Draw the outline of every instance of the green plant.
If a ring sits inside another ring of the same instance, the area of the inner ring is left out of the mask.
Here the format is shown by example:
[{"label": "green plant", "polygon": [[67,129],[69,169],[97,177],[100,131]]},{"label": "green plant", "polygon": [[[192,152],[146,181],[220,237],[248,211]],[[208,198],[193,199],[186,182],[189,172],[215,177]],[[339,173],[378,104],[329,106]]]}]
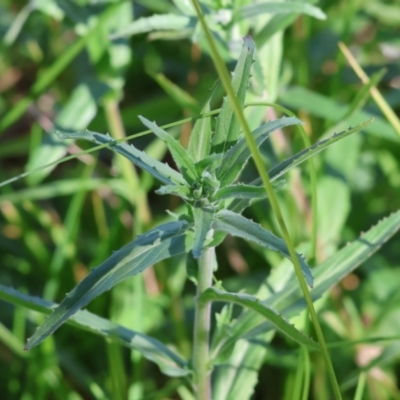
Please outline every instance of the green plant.
[{"label": "green plant", "polygon": [[[240,237],[277,252],[290,259],[290,255],[285,242],[241,214],[249,205],[266,197],[264,188],[257,183],[250,184],[237,182],[251,154],[234,113],[231,101],[225,98],[214,129],[210,113],[212,100],[218,91],[216,86],[202,109],[202,114],[196,119],[187,150],[161,127],[141,117],[142,122],[166,143],[178,167],[179,172],[147,155],[133,146],[121,143],[107,135],[86,131],[71,133],[59,132],[61,138],[89,140],[120,153],[162,183],[157,193],[178,195],[185,203],[188,211],[184,214],[171,216],[173,220],[157,227],[137,238],[114,254],[92,272],[72,290],[29,340],[26,347],[31,348],[37,345],[69,319],[79,326],[138,350],[147,358],[157,363],[165,374],[172,376],[192,376],[197,399],[210,399],[209,373],[213,366],[222,364],[237,351],[235,344],[241,338],[248,340],[275,329],[310,350],[320,350],[319,344],[292,326],[286,318],[295,316],[304,307],[301,292],[294,276],[283,286],[272,276],[268,286],[277,292],[259,293],[259,298],[242,293],[225,292],[219,284],[212,286],[212,279],[216,264],[214,248],[223,240],[227,233]],[[197,285],[196,308],[192,361],[188,362],[156,340],[144,335],[124,329],[84,311],[78,311],[92,300],[128,277],[139,273],[159,261],[178,254],[187,254],[187,274]],[[313,275],[303,256],[297,255],[304,276],[312,290],[311,295],[314,301],[380,247],[400,227],[400,213],[397,212],[313,270]],[[269,172],[270,180],[278,182],[282,175],[320,151],[368,125],[365,123],[320,142],[276,165]],[[240,105],[243,109],[253,61],[254,45],[250,38],[246,39],[232,79],[232,85]],[[229,307],[219,315],[210,350],[209,337],[211,320],[210,301],[219,301],[238,304],[253,311],[243,313],[239,319],[233,320]],[[287,126],[301,123],[296,117],[283,118],[263,124],[251,133],[258,146],[265,142],[274,130]],[[35,308],[47,313],[52,304],[44,301],[30,298],[2,286],[1,297],[17,304],[33,303]],[[216,381],[213,399],[228,399],[236,393],[231,386],[233,377],[231,372],[230,384],[220,378]],[[252,390],[252,385],[244,388],[246,398]],[[235,371],[239,383],[241,372]]]}]

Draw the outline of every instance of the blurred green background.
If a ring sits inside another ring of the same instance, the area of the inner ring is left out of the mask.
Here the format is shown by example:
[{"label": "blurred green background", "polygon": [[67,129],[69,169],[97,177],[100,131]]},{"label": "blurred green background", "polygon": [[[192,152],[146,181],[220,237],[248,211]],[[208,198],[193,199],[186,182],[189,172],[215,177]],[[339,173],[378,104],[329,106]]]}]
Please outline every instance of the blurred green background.
[{"label": "blurred green background", "polygon": [[[1,182],[91,146],[57,139],[54,129],[75,130],[87,128],[119,138],[143,131],[138,115],[166,124],[196,115],[205,96],[217,78],[190,2],[161,0],[128,2],[85,0],[33,0],[29,2],[0,0],[0,178]],[[234,66],[244,35],[251,34],[258,46],[258,56],[249,100],[275,101],[298,113],[312,142],[374,116],[374,123],[363,131],[333,146],[315,159],[318,171],[318,242],[316,263],[322,261],[388,214],[400,208],[400,134],[371,97],[363,105],[358,98],[363,85],[337,46],[339,41],[346,44],[369,77],[375,77],[380,92],[394,113],[400,111],[400,1],[374,0],[321,1],[303,8],[301,13],[289,12],[252,14],[252,6],[262,2],[247,0],[208,0],[203,2],[209,23],[230,70]],[[152,178],[104,149],[40,171],[0,188],[0,283],[29,294],[57,302],[92,268],[134,237],[163,220],[167,209],[178,213],[182,205],[176,198],[155,196]],[[66,325],[32,352],[23,352],[24,341],[43,320],[42,314],[0,300],[0,399],[191,399],[185,379],[165,378],[156,366],[130,350],[106,344],[102,338]],[[185,259],[174,258],[149,269],[144,275],[128,280],[89,304],[88,310],[130,328],[151,334],[188,357],[190,353],[194,285],[186,280]],[[399,234],[332,291],[320,307],[320,317],[328,342],[400,335],[400,238]],[[368,371],[366,399],[400,399],[400,341],[392,340],[338,348],[332,355],[345,398],[352,399],[360,370]],[[271,270],[282,264],[276,255],[229,237],[218,250],[219,269],[217,275],[227,289],[254,293]],[[277,337],[260,370],[252,399],[290,399],[297,359],[284,340]],[[278,193],[293,240],[308,255],[311,220],[308,171],[303,167],[287,176],[286,189]],[[267,165],[302,149],[302,140],[289,130],[276,133],[263,151]],[[313,357],[312,400],[330,399],[320,358]],[[134,144],[154,157],[172,163],[163,143],[148,134],[135,139]],[[266,202],[249,209],[248,215],[273,230],[277,230]],[[246,110],[253,124],[279,116],[273,110],[259,107]],[[185,144],[190,133],[191,122],[186,122],[169,130]],[[122,397],[117,397],[111,376],[119,373]],[[248,176],[256,174],[250,165]]]}]

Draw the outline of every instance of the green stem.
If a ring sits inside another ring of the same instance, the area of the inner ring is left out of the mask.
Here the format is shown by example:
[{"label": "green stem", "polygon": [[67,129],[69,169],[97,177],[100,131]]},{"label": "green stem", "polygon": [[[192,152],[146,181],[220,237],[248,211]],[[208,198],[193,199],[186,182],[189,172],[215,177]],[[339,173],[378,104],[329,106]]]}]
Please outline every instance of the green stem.
[{"label": "green stem", "polygon": [[212,285],[213,269],[215,258],[215,248],[212,247],[204,249],[198,261],[199,270],[198,275],[198,283],[196,297],[195,322],[194,329],[193,356],[194,383],[196,394],[196,400],[211,400],[211,389],[209,367],[209,340],[211,320],[210,316],[211,310],[211,303],[198,300],[203,292]]},{"label": "green stem", "polygon": [[195,9],[205,34],[216,69],[233,108],[235,115],[239,122],[245,135],[247,143],[251,152],[256,166],[264,185],[274,213],[279,225],[293,263],[298,280],[310,314],[317,337],[321,347],[322,353],[328,372],[336,399],[341,400],[342,398],[339,387],[324,337],[316,312],[314,308],[312,299],[304,277],[302,273],[300,264],[282,214],[279,204],[263,162],[256,143],[249,127],[230,81],[230,75],[225,64],[218,52],[213,38],[205,20],[197,0],[192,0]]},{"label": "green stem", "polygon": [[122,357],[122,349],[120,345],[112,342],[107,342],[107,351],[108,361],[112,386],[112,392],[114,400],[126,400],[126,386],[125,373],[123,365],[124,365]]}]

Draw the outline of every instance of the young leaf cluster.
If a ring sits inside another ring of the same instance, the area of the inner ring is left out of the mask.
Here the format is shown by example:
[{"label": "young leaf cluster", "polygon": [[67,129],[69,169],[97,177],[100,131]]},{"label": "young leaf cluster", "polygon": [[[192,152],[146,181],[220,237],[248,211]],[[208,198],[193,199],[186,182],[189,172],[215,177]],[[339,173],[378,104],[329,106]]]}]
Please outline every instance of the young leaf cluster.
[{"label": "young leaf cluster", "polygon": [[[152,158],[132,145],[117,142],[108,135],[87,131],[58,134],[63,138],[88,140],[100,145],[108,144],[110,149],[122,155],[153,176],[161,185],[157,191],[158,194],[172,194],[180,197],[186,203],[188,212],[177,220],[159,226],[134,240],[118,251],[96,268],[71,291],[28,341],[26,348],[31,348],[37,345],[93,299],[128,277],[140,273],[155,263],[178,254],[188,254],[196,260],[205,248],[217,245],[228,233],[279,253],[290,259],[289,253],[284,241],[254,222],[241,215],[242,211],[253,202],[265,198],[264,191],[258,180],[249,184],[241,181],[241,174],[251,155],[234,114],[231,103],[225,98],[214,128],[211,117],[201,115],[194,124],[188,147],[184,148],[177,140],[155,123],[140,116],[142,123],[167,145],[178,170]],[[208,301],[219,298],[234,302],[253,309],[270,319],[276,328],[297,342],[317,348],[317,344],[301,334],[273,309],[259,305],[257,300],[249,297],[224,295],[217,291],[208,291]],[[243,108],[249,83],[255,48],[253,41],[246,36],[237,65],[233,73],[232,82],[239,103]],[[272,179],[277,179],[285,173],[332,143],[364,127],[360,125],[299,153],[275,166],[270,173]],[[294,117],[284,117],[263,124],[252,132],[257,146],[261,146],[273,131],[302,122]],[[309,266],[302,256],[297,254],[305,278],[309,286],[313,288],[314,282]],[[202,114],[207,114],[211,109],[211,103],[219,89],[218,84],[211,92],[202,109]]]}]

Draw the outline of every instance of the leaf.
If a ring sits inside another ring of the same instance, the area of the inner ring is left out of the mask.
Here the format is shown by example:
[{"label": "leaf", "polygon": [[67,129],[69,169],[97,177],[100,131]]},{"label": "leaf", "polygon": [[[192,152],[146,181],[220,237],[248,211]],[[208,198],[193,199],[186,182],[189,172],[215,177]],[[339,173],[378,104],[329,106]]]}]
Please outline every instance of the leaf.
[{"label": "leaf", "polygon": [[[223,103],[220,114],[217,119],[216,128],[212,143],[212,152],[222,153],[236,143],[240,132],[240,125],[235,116],[233,110],[233,108],[228,98],[225,97]],[[251,66],[253,62],[253,56],[255,48],[254,43],[250,37],[246,35],[240,56],[233,74],[232,83],[233,88],[240,105],[243,107],[244,105],[246,93],[249,85]]]},{"label": "leaf", "polygon": [[[216,171],[216,176],[220,181],[222,186],[232,183],[238,177],[245,166],[251,155],[250,149],[248,148],[246,139],[243,136],[236,144],[229,149],[223,157],[221,164]],[[302,123],[300,120],[294,117],[287,118],[286,116],[277,120],[267,122],[252,132],[253,135],[258,147],[266,140],[273,131],[280,129],[286,126]]]},{"label": "leaf", "polygon": [[[313,268],[315,286],[311,293],[314,302],[315,301],[361,264],[369,258],[391,237],[400,230],[400,210],[381,221],[375,226],[348,245],[340,250],[334,255],[324,262]],[[275,309],[287,318],[297,315],[306,308],[302,293],[295,276],[293,276],[283,288],[263,301],[264,304]],[[224,351],[224,346],[229,347],[240,338],[253,338],[274,328],[270,323],[264,323],[260,317],[247,313],[243,313],[232,327],[232,334],[221,347],[221,351]]]},{"label": "leaf", "polygon": [[[216,194],[212,200],[220,200],[232,198],[239,199],[262,199],[267,197],[265,189],[263,186],[255,186],[243,184],[239,183],[240,184],[228,186],[220,189]],[[276,189],[282,187],[286,180],[281,180],[274,185]]]},{"label": "leaf", "polygon": [[194,221],[194,239],[193,250],[192,250],[194,258],[196,259],[200,256],[207,238],[207,235],[211,229],[212,224],[214,215],[214,210],[210,208],[193,207]]},{"label": "leaf", "polygon": [[72,139],[84,139],[99,144],[108,144],[110,149],[115,151],[129,159],[136,165],[149,173],[154,177],[163,183],[168,185],[174,183],[178,185],[186,185],[186,182],[182,175],[167,165],[160,162],[150,157],[145,153],[139,150],[132,145],[129,145],[125,143],[117,143],[112,137],[95,132],[86,130],[84,131],[79,131],[71,133],[67,132],[57,132],[58,136],[63,139],[69,138]]},{"label": "leaf", "polygon": [[[319,142],[310,147],[299,152],[270,169],[269,174],[271,182],[273,182],[278,179],[284,174],[295,167],[296,167],[311,157],[338,141],[345,138],[350,135],[363,129],[372,123],[372,120],[361,123],[354,128],[350,128],[345,131],[338,133],[327,139]],[[235,212],[240,213],[251,204],[248,199],[237,199],[230,204],[229,209]],[[261,178],[257,178],[251,182],[250,185],[255,186],[261,185]]]},{"label": "leaf", "polygon": [[[279,100],[290,108],[297,110],[301,109],[313,115],[321,118],[338,122],[342,120],[342,117],[350,112],[352,107],[351,105],[341,104],[331,98],[325,96],[300,87],[293,87],[279,95]],[[353,116],[346,121],[346,124],[356,125],[364,121],[374,118],[374,123],[364,129],[368,134],[389,140],[398,144],[399,140],[392,126],[381,117],[365,110],[355,111]]]},{"label": "leaf", "polygon": [[299,331],[292,325],[281,315],[273,309],[260,302],[260,300],[251,295],[240,293],[229,293],[213,287],[211,287],[204,292],[201,296],[200,301],[220,301],[229,302],[241,305],[242,307],[246,307],[260,314],[264,317],[268,319],[271,324],[279,331],[298,343],[313,349],[319,350],[320,348],[319,344],[313,340],[309,338]]},{"label": "leaf", "polygon": [[297,2],[288,1],[286,2],[262,2],[253,4],[240,8],[237,12],[235,16],[238,19],[250,19],[266,13],[269,14],[289,14],[293,13],[309,15],[318,19],[325,20],[326,18],[326,14],[322,12],[322,10],[310,4]]},{"label": "leaf", "polygon": [[[210,152],[212,137],[212,131],[211,116],[207,116],[196,120],[190,135],[188,147],[188,152],[196,162],[200,162],[208,156]],[[212,88],[211,92],[203,106],[200,114],[204,114],[208,113],[212,111],[212,104],[216,97],[217,99],[221,91],[221,86],[219,82]]]},{"label": "leaf", "polygon": [[160,73],[152,73],[147,69],[147,73],[161,86],[171,99],[175,101],[183,110],[188,109],[194,113],[198,114],[200,110],[199,109],[199,105],[197,101],[185,91],[168,79],[164,74]]},{"label": "leaf", "polygon": [[371,124],[373,120],[371,119],[360,124],[353,128],[351,127],[344,131],[336,134],[325,140],[318,142],[312,146],[299,152],[293,156],[285,160],[269,170],[269,174],[271,181],[275,180],[282,176],[282,175],[316,154],[323,150],[334,143],[354,133],[364,129],[367,126]]},{"label": "leaf", "polygon": [[130,24],[122,30],[111,35],[109,39],[114,39],[122,37],[126,37],[139,34],[144,33],[161,30],[176,30],[178,31],[189,28],[194,28],[197,21],[198,20],[195,18],[181,15],[171,14],[164,14],[160,15],[152,15],[154,16],[140,18]]},{"label": "leaf", "polygon": [[[284,241],[254,222],[249,220],[242,216],[231,211],[223,210],[217,214],[212,226],[217,231],[222,231],[230,234],[256,243],[261,246],[265,247],[278,252],[291,261],[291,258]],[[304,276],[309,286],[313,288],[313,277],[310,268],[301,255],[297,255]]]},{"label": "leaf", "polygon": [[180,169],[187,182],[192,183],[199,178],[196,169],[194,165],[195,163],[193,159],[177,140],[176,140],[164,130],[156,125],[145,118],[141,116],[139,117],[143,124],[153,131],[155,135],[166,143],[177,165]]},{"label": "leaf", "polygon": [[91,270],[90,274],[77,285],[64,299],[61,303],[27,342],[26,349],[30,349],[40,343],[53,332],[77,311],[88,304],[93,299],[125,279],[141,272],[155,263],[175,255],[187,252],[191,247],[191,235],[187,232],[188,223],[184,221],[175,221],[160,226],[139,237],[116,252],[98,267]]},{"label": "leaf", "polygon": [[[131,330],[91,313],[86,310],[80,310],[67,321],[67,323],[76,327],[104,337],[120,344],[126,347],[137,350],[147,359],[157,364],[160,368],[162,372],[169,376],[184,376],[190,373],[186,362],[182,358],[156,339],[144,334]],[[30,296],[13,289],[0,284],[0,298],[12,304],[43,313],[50,314],[58,305],[52,302],[36,297]]]},{"label": "leaf", "polygon": [[162,195],[174,195],[180,197],[185,200],[188,200],[190,195],[190,188],[187,186],[167,185],[165,185],[156,190],[156,193]]},{"label": "leaf", "polygon": [[201,175],[204,171],[207,171],[212,172],[213,171],[220,165],[222,157],[222,153],[214,153],[196,162],[195,167],[199,174]]}]

